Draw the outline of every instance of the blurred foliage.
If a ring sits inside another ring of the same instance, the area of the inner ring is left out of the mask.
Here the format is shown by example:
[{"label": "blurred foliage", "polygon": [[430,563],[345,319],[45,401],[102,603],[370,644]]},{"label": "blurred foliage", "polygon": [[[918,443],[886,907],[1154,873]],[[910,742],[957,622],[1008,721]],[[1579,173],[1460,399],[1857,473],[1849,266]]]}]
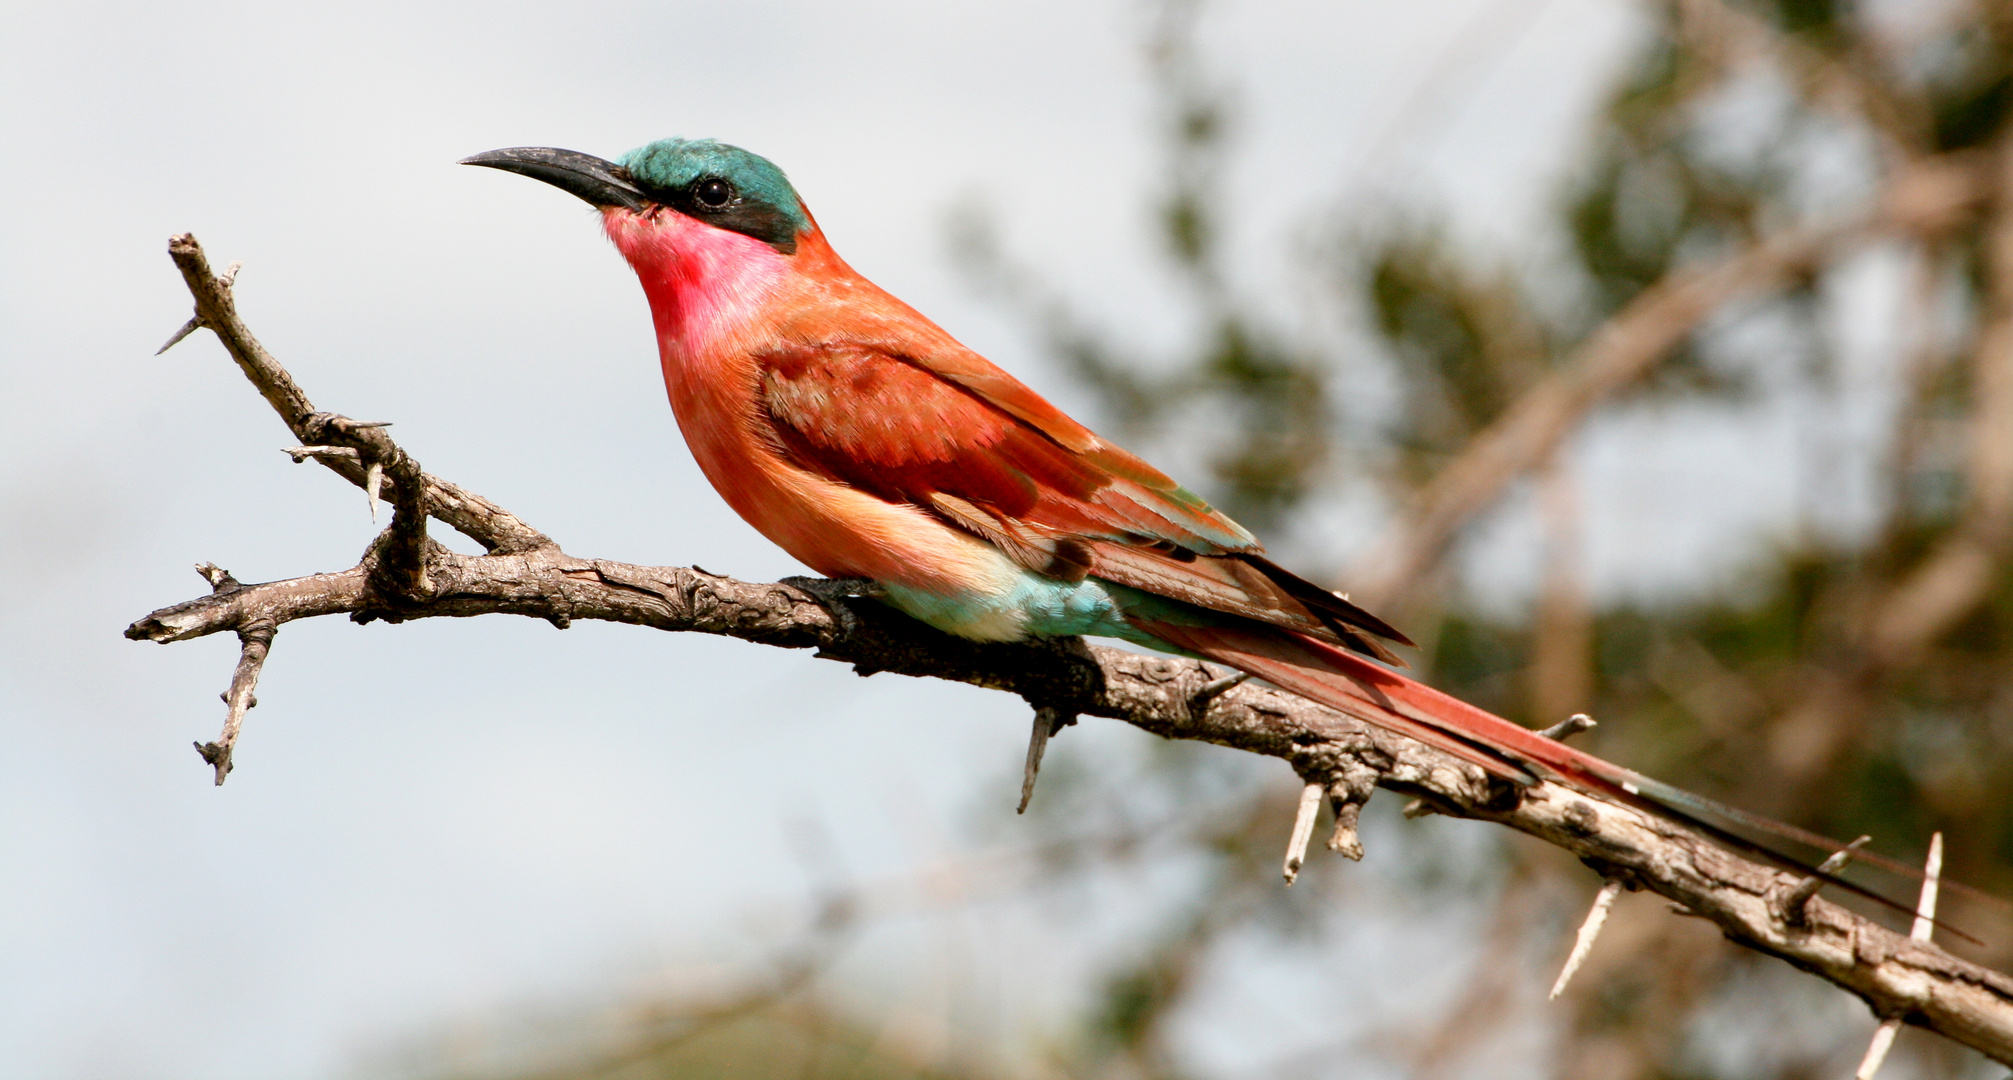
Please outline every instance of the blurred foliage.
[{"label": "blurred foliage", "polygon": [[1209,415],[1228,430],[1209,462],[1223,506],[1248,526],[1262,533],[1305,498],[1334,449],[1331,373],[1320,351],[1297,346],[1239,295],[1226,262],[1220,229],[1226,141],[1232,129],[1230,94],[1206,78],[1193,25],[1201,12],[1200,0],[1171,0],[1155,21],[1147,47],[1148,64],[1163,108],[1164,190],[1153,207],[1167,257],[1186,294],[1182,301],[1193,313],[1195,348],[1175,371],[1154,373],[1134,359],[1136,349],[1095,332],[1067,299],[1041,292],[1042,276],[1015,265],[982,215],[966,214],[953,222],[955,247],[965,266],[982,281],[1028,312],[1052,350],[1103,398],[1120,425],[1135,430],[1152,429],[1171,408]]},{"label": "blurred foliage", "polygon": [[[1404,516],[1414,495],[1635,299],[1679,269],[1712,264],[1797,224],[1864,212],[1906,171],[1932,161],[1964,166],[1994,189],[1954,221],[1882,238],[1878,253],[1906,266],[1889,304],[1908,329],[1878,362],[1893,399],[1879,447],[1853,458],[1812,439],[1810,468],[1804,522],[1730,582],[1701,573],[1691,591],[1649,605],[1588,601],[1572,498],[1542,515],[1549,560],[1526,619],[1480,607],[1457,561],[1404,601],[1434,683],[1534,727],[1582,709],[1602,720],[1587,748],[1701,792],[1907,857],[1940,828],[1950,841],[1946,874],[2010,895],[2013,891],[2013,479],[1992,455],[2013,455],[2013,415],[1988,389],[2013,340],[2013,239],[2013,193],[1999,187],[2013,93],[2013,7],[1960,0],[1920,5],[1808,0],[1646,2],[1646,33],[1596,119],[1558,207],[1556,256],[1502,263],[1464,248],[1404,206],[1344,204],[1327,274],[1341,285],[1327,299],[1359,338],[1308,342],[1246,296],[1225,246],[1236,230],[1234,90],[1207,72],[1199,0],[1163,0],[1147,46],[1166,156],[1153,216],[1194,323],[1187,346],[1170,358],[1108,336],[1004,249],[982,215],[959,220],[956,247],[974,277],[1020,311],[1132,442],[1206,448],[1211,496],[1263,535],[1312,510],[1324,486],[1357,477]],[[1619,922],[1602,944],[1628,959],[1581,976],[1558,1011],[1533,1010],[1594,883],[1584,868],[1547,848],[1495,836],[1391,845],[1374,830],[1440,828],[1366,817],[1370,848],[1410,859],[1400,914],[1422,921],[1476,908],[1478,967],[1439,1017],[1414,1017],[1385,1041],[1279,1066],[1274,1075],[1351,1076],[1344,1062],[1372,1052],[1414,1076],[1496,1075],[1488,1046],[1530,1046],[1525,1029],[1545,1027],[1553,1059],[1535,1071],[1566,1078],[1817,1076],[1849,1071],[1864,1031],[1808,1009],[1785,1016],[1765,1005],[1827,990],[1662,912]],[[1186,865],[1189,885],[1153,915],[1155,932],[1106,971],[1097,1001],[1050,1063],[1056,1076],[1186,1077],[1182,1033],[1232,945],[1257,937],[1305,942],[1311,958],[1351,931],[1339,874],[1283,892],[1276,865],[1294,794],[1279,776],[1195,747],[1168,747],[1135,772],[1070,779],[1053,764],[1032,818],[1054,844],[1047,875],[1058,883],[1131,859]],[[1577,418],[1579,428],[1651,401],[1760,425],[1766,400],[1803,402],[1821,436],[1839,405],[1840,302],[1863,246],[1847,245],[1774,292],[1727,297],[1650,375]],[[721,1036],[715,1066],[672,1064],[632,1075],[778,1075],[805,1036]],[[848,1056],[857,1039],[841,1024],[802,1076],[945,1076]],[[1994,911],[1956,902],[1945,913],[1995,944],[1970,955],[2004,969],[2013,959],[2013,927]],[[1918,1076],[1979,1076],[1977,1057],[1926,1038],[1902,1041]],[[1824,512],[1848,496],[1837,471],[1841,457],[1869,461],[1877,505],[1864,522]],[[1366,419],[1347,390],[1365,378],[1397,387],[1391,406]],[[1574,490],[1570,451],[1535,478],[1548,492]],[[1493,513],[1524,513],[1511,492]],[[1731,1059],[1718,1044],[1755,1047]]]},{"label": "blurred foliage", "polygon": [[[1241,514],[1257,508],[1283,522],[1308,504],[1312,476],[1368,476],[1400,506],[1636,297],[1682,268],[1711,264],[1798,223],[1831,219],[1872,205],[1905,168],[1960,150],[2007,154],[2002,128],[2013,97],[2013,18],[2005,7],[1954,3],[1932,10],[1808,0],[1747,4],[1692,0],[1645,6],[1654,28],[1621,73],[1560,207],[1564,257],[1501,266],[1418,224],[1415,208],[1342,207],[1363,226],[1339,243],[1336,306],[1367,332],[1368,346],[1300,345],[1239,296],[1219,261],[1238,204],[1213,196],[1235,160],[1227,92],[1202,71],[1196,3],[1164,3],[1153,49],[1169,153],[1162,229],[1219,330],[1197,335],[1188,357],[1152,364],[1153,382],[1109,365],[1080,368],[1131,436],[1210,440],[1217,466],[1212,494]],[[1560,633],[1581,689],[1570,705],[1602,718],[1588,748],[1716,796],[1837,835],[1873,834],[1892,853],[1919,852],[1933,829],[1949,834],[1949,874],[2005,894],[2013,886],[2013,523],[1992,507],[2012,497],[1975,449],[1999,421],[1978,391],[2013,285],[1992,246],[2007,196],[1994,195],[1954,224],[1889,240],[1886,252],[1910,265],[1899,302],[1913,339],[1881,360],[1898,396],[1874,481],[1884,497],[1870,526],[1807,522],[1731,583],[1700,574],[1693,592],[1650,605],[1589,606],[1570,562],[1540,585],[1530,619],[1510,620],[1479,608],[1452,567],[1434,595],[1403,598],[1431,624],[1405,628],[1428,645],[1435,683],[1533,726],[1562,719],[1538,658]],[[1677,930],[1656,930],[1625,978],[1581,982],[1557,1039],[1557,1076],[1819,1075],[1857,1056],[1851,1039],[1726,1070],[1698,1050],[1700,1019],[1738,999],[1763,961],[1700,943]],[[1580,426],[1653,397],[1762,421],[1756,403],[1773,394],[1836,408],[1840,310],[1826,300],[1860,249],[1848,247],[1766,296],[1730,297],[1644,380],[1580,418]],[[1214,916],[1203,936],[1193,915],[1168,919],[1161,947],[1112,979],[1102,1025],[1115,1042],[1148,1046],[1152,1023],[1178,1023],[1186,983],[1165,977],[1250,927]],[[1398,385],[1397,407],[1344,435],[1331,407],[1373,365]],[[1516,857],[1501,863],[1508,890],[1591,889],[1584,870],[1564,860]],[[1442,1033],[1541,1022],[1501,1003],[1457,1002]],[[2005,967],[2013,932],[1996,913],[1960,905],[1951,912],[2000,944],[1978,958]],[[1917,1069],[1958,1076],[1977,1061],[1943,1047],[1918,1046]],[[1486,1069],[1432,1046],[1410,1056],[1429,1075]],[[1244,395],[1230,422],[1198,425],[1197,395]],[[1237,381],[1243,341],[1265,341],[1269,380]],[[1228,871],[1194,894],[1192,912],[1214,912],[1237,885]],[[1025,307],[1049,331],[1082,324],[1053,300]],[[1545,521],[1548,548],[1577,553],[1570,516]],[[1275,816],[1246,841],[1276,846],[1280,792],[1253,794]],[[1940,614],[1907,634],[1887,614],[1925,602]],[[1140,1055],[1131,1074],[1174,1075],[1161,1056]],[[1128,352],[1079,334],[1074,355]],[[1283,436],[1297,448],[1291,471],[1271,463]],[[1845,495],[1822,485],[1808,494],[1819,509]],[[1542,481],[1571,484],[1570,454]]]},{"label": "blurred foliage", "polygon": [[850,1018],[812,1005],[778,1000],[715,1022],[687,1027],[669,1036],[652,1034],[647,1027],[611,1039],[608,1044],[561,1055],[544,1067],[483,1070],[469,1075],[508,1076],[516,1080],[953,1080],[979,1075],[923,1060]]}]

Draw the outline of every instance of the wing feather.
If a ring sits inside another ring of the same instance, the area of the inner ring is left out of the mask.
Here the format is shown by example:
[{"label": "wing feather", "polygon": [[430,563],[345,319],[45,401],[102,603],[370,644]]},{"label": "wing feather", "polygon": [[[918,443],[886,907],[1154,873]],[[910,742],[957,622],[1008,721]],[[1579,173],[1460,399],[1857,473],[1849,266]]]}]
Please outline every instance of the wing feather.
[{"label": "wing feather", "polygon": [[762,400],[782,449],[801,465],[886,500],[923,507],[955,527],[985,539],[1027,570],[1065,580],[1096,576],[1132,588],[1280,626],[1396,663],[1403,663],[1371,635],[1411,644],[1396,630],[1348,601],[1290,574],[1264,558],[1258,542],[1234,522],[1133,455],[1096,437],[1014,379],[970,352],[914,358],[871,345],[844,343],[779,349],[759,355]]}]

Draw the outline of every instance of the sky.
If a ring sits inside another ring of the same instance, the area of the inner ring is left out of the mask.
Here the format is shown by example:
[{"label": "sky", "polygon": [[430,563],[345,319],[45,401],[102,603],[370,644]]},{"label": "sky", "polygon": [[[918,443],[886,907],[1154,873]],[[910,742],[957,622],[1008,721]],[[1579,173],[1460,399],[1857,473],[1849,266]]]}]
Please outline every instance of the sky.
[{"label": "sky", "polygon": [[[837,665],[730,641],[499,618],[360,627],[336,619],[288,625],[278,634],[229,784],[216,790],[189,743],[215,738],[235,643],[226,637],[164,647],[123,640],[125,624],[203,588],[190,566],[210,560],[253,582],[351,566],[374,532],[360,492],[278,452],[292,440],[206,333],[152,356],[190,309],[165,239],[193,230],[218,266],[240,260],[239,310],[322,409],[383,421],[428,469],[500,502],[580,555],[772,578],[802,570],[731,515],[690,463],[663,398],[641,293],[584,206],[545,185],[453,162],[495,146],[557,145],[610,156],[664,135],[722,137],[781,163],[852,264],[1075,412],[1096,412],[1043,358],[1031,333],[959,275],[944,239],[950,213],[975,202],[995,215],[1010,246],[1116,332],[1162,342],[1180,317],[1143,210],[1157,189],[1141,5],[1047,0],[989,7],[911,2],[344,4],[10,2],[0,41],[0,552],[0,841],[0,1074],[57,1080],[347,1077],[403,1040],[620,980],[702,970],[779,940],[813,877],[790,839],[812,822],[856,875],[885,876],[966,850],[971,819],[1006,829],[1027,717],[1018,700],[961,686],[854,676]],[[1449,213],[1464,237],[1511,252],[1534,235],[1568,150],[1638,25],[1617,1],[1245,2],[1212,9],[1204,52],[1240,89],[1236,193],[1263,191],[1233,246],[1258,288],[1292,294],[1300,230],[1334,202],[1400,192]],[[1043,1022],[1041,988],[1076,960],[1043,923],[1004,917],[973,939],[1016,1030]],[[1086,762],[1138,753],[1145,735],[1089,723],[1050,751]],[[889,992],[927,1000],[924,952],[894,939],[876,955]],[[1234,1070],[1235,1046],[1204,1041],[1196,1052]]]}]

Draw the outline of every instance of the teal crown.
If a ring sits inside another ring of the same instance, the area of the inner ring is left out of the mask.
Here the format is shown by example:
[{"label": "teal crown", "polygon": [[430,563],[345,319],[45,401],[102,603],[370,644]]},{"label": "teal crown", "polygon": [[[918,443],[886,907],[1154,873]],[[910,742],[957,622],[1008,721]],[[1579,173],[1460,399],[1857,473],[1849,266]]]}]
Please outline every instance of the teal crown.
[{"label": "teal crown", "polygon": [[769,160],[744,149],[710,139],[690,140],[670,137],[650,143],[623,156],[620,163],[646,192],[687,193],[702,180],[717,178],[729,182],[741,200],[788,222],[791,237],[811,227],[798,196],[783,171]]}]

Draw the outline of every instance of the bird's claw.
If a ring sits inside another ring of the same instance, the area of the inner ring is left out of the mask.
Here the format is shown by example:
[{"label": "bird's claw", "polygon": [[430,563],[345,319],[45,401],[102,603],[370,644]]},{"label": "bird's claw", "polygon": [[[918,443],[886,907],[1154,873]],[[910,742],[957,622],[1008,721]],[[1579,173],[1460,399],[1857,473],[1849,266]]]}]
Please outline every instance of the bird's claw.
[{"label": "bird's claw", "polygon": [[885,594],[879,584],[871,579],[859,578],[841,578],[837,579],[793,576],[780,579],[780,583],[796,589],[813,597],[829,612],[846,636],[852,636],[861,628],[858,618],[844,601],[854,597],[877,598]]}]

